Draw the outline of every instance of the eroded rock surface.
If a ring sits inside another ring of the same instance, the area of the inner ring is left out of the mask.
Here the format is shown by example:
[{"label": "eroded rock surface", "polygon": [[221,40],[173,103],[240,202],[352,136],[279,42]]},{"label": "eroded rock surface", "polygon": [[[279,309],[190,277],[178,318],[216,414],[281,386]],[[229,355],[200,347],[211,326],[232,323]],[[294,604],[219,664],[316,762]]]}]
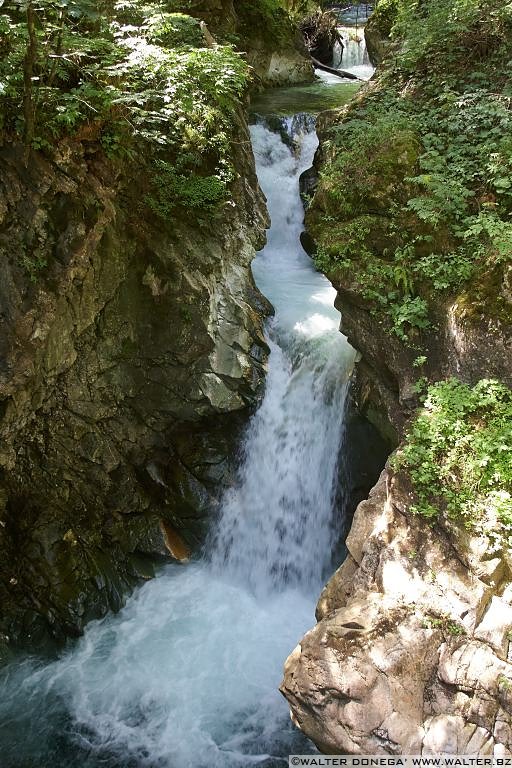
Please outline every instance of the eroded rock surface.
[{"label": "eroded rock surface", "polygon": [[281,690],[289,701],[294,722],[326,753],[383,754],[477,753],[509,756],[512,749],[512,666],[509,645],[512,634],[512,591],[510,585],[510,564],[487,536],[472,536],[445,521],[433,528],[410,512],[412,499],[404,478],[394,476],[386,469],[369,497],[357,509],[347,543],[349,555],[324,589],[317,606],[318,625],[307,633],[287,660]]},{"label": "eroded rock surface", "polygon": [[181,215],[169,223],[152,214],[144,199],[152,192],[142,164],[108,162],[95,141],[63,141],[51,160],[35,154],[26,168],[20,149],[4,147],[0,155],[0,238],[2,330],[0,348],[0,631],[13,640],[20,636],[30,642],[49,631],[56,636],[78,633],[88,619],[119,607],[124,595],[135,582],[152,574],[155,557],[168,556],[160,520],[184,542],[180,552],[200,541],[207,513],[228,476],[237,432],[258,398],[267,350],[261,325],[270,308],[254,286],[249,266],[256,249],[263,245],[267,211],[256,181],[247,127],[240,114],[233,136],[239,177],[222,212],[206,221]]}]

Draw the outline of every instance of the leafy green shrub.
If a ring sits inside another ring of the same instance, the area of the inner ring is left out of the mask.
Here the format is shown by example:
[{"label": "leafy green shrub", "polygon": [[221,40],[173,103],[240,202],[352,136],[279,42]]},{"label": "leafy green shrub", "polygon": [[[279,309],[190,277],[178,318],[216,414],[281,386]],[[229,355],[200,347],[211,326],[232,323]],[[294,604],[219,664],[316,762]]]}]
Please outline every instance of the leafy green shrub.
[{"label": "leafy green shrub", "polygon": [[0,13],[0,45],[3,55],[0,61],[0,129],[6,135],[23,139],[27,147],[48,152],[64,136],[100,143],[109,159],[143,157],[153,163],[165,188],[148,196],[153,209],[166,218],[175,207],[210,209],[224,199],[233,176],[233,148],[229,138],[235,113],[248,83],[249,70],[241,56],[229,45],[205,47],[199,21],[179,11],[171,0],[148,2],[141,0],[75,0],[61,4],[43,0],[36,4],[28,1],[24,9],[19,3],[4,5],[5,13]]},{"label": "leafy green shrub", "polygon": [[166,47],[199,47],[204,46],[204,39],[199,20],[182,13],[161,13],[156,18],[152,18],[148,26],[147,37],[148,41]]},{"label": "leafy green shrub", "polygon": [[411,424],[403,447],[396,456],[393,465],[396,470],[405,469],[412,481],[417,501],[412,510],[430,520],[436,520],[441,512],[446,512],[450,518],[468,527],[481,527],[489,532],[488,527],[493,525],[497,533],[512,541],[512,391],[502,383],[492,380],[481,380],[473,388],[455,379],[434,383],[429,387],[424,406]]},{"label": "leafy green shrub", "polygon": [[[370,302],[372,312],[387,317],[389,330],[405,340],[416,329],[427,327],[432,300],[447,299],[469,288],[474,293],[482,282],[497,286],[505,264],[512,259],[512,139],[511,80],[507,62],[512,61],[512,3],[502,4],[495,0],[422,0],[397,0],[398,18],[394,28],[395,48],[376,86],[350,108],[331,129],[318,190],[307,215],[308,226],[318,243],[318,266],[334,278],[349,279]],[[368,230],[362,231],[360,223],[374,218]]]},{"label": "leafy green shrub", "polygon": [[496,54],[504,38],[509,34],[512,23],[512,8],[510,3],[493,0],[453,0],[448,3],[444,0],[398,0],[398,17],[393,31],[395,36],[404,40],[400,63],[403,68],[410,72],[416,70],[439,69],[441,59],[444,67],[448,70],[487,59]]},{"label": "leafy green shrub", "polygon": [[155,164],[158,171],[152,178],[153,194],[146,197],[146,201],[151,210],[164,220],[168,220],[174,213],[176,208],[181,207],[191,209],[211,210],[226,197],[226,185],[216,176],[185,175],[165,161],[157,160]]},{"label": "leafy green shrub", "polygon": [[399,0],[378,0],[374,11],[371,17],[371,26],[376,29],[378,29],[380,34],[385,37],[389,36],[394,25],[397,19],[399,4]]}]

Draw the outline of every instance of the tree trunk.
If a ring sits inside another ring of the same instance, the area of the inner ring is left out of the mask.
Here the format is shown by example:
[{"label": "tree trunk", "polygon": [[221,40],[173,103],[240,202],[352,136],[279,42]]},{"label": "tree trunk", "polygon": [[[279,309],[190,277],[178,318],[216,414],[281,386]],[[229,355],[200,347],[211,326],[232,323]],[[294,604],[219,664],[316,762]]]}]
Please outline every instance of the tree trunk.
[{"label": "tree trunk", "polygon": [[66,10],[62,8],[59,12],[59,26],[53,59],[50,68],[47,85],[51,88],[53,86],[57,70],[59,60],[62,55],[62,46],[64,30],[66,18]]},{"label": "tree trunk", "polygon": [[24,134],[25,156],[27,162],[31,145],[34,136],[35,122],[35,118],[33,78],[37,52],[37,42],[35,26],[35,14],[32,1],[28,3],[26,14],[28,33],[28,40],[26,52],[23,65],[24,91],[23,108],[24,106]]}]

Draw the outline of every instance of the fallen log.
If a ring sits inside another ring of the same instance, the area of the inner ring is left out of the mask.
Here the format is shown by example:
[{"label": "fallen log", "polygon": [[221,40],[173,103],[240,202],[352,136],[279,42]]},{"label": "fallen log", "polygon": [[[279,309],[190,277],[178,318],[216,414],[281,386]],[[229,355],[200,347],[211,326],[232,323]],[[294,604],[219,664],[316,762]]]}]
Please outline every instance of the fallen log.
[{"label": "fallen log", "polygon": [[365,83],[365,80],[352,73],[340,69],[336,69],[327,65],[323,64],[315,58],[311,56],[311,58],[316,68],[326,71],[341,78],[347,78],[360,81]]}]

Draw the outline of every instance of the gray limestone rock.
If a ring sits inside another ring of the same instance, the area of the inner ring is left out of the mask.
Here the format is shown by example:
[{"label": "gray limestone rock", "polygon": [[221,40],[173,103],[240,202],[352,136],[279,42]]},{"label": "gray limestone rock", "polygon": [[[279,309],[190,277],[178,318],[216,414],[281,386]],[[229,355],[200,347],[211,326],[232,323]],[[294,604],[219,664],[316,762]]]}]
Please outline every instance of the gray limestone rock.
[{"label": "gray limestone rock", "polygon": [[325,753],[378,754],[429,754],[446,753],[510,755],[512,744],[512,665],[508,658],[512,613],[508,570],[503,572],[490,584],[478,577],[479,553],[483,560],[490,541],[441,525],[434,528],[410,513],[410,500],[405,480],[384,471],[368,500],[359,504],[347,543],[350,555],[321,594],[317,612],[318,624],[303,638],[287,660],[281,690],[289,702],[293,720]]}]

